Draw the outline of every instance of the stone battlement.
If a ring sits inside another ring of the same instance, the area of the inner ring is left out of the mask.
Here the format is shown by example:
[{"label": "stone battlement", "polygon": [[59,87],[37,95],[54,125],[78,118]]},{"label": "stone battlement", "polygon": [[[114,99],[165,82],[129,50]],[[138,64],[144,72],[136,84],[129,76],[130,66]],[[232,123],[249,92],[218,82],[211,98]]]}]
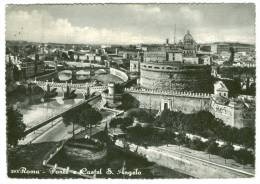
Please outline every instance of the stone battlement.
[{"label": "stone battlement", "polygon": [[63,88],[68,86],[73,88],[80,89],[85,89],[89,87],[91,87],[94,85],[91,83],[82,84],[66,83],[51,82],[47,81],[34,81],[34,83],[40,86],[46,86],[48,83],[50,86],[51,87],[63,87]]},{"label": "stone battlement", "polygon": [[110,74],[114,75],[120,78],[125,82],[129,80],[127,79],[129,79],[127,74],[125,72],[115,68],[113,68],[111,66],[110,70]]},{"label": "stone battlement", "polygon": [[100,91],[104,91],[105,90],[109,88],[106,86],[90,86],[90,90]]},{"label": "stone battlement", "polygon": [[138,89],[139,88],[135,88],[131,87],[133,88],[125,88],[125,92],[135,93],[148,94],[160,95],[175,96],[180,96],[196,98],[210,98],[211,96],[211,94],[207,93],[197,93],[181,91],[164,90],[160,90],[146,89],[142,88]]}]

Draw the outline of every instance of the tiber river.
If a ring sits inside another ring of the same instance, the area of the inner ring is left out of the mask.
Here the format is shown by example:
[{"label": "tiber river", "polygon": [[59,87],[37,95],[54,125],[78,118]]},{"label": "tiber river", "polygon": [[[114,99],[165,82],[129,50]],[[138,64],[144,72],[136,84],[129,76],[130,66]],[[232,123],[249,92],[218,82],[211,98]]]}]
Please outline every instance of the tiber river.
[{"label": "tiber river", "polygon": [[26,125],[27,128],[34,126],[58,113],[78,103],[84,99],[77,98],[73,99],[63,100],[63,97],[59,95],[59,96],[53,98],[47,102],[45,102],[37,104],[29,105],[25,105],[21,108],[19,108],[20,111],[23,115],[23,120]]}]

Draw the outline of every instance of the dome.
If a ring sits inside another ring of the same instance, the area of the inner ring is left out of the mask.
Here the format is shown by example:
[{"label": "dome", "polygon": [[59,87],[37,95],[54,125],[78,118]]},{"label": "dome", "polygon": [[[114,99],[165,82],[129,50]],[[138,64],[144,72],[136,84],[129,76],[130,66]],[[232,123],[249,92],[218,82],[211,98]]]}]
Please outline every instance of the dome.
[{"label": "dome", "polygon": [[184,37],[184,42],[186,42],[189,41],[187,42],[193,41],[193,38],[189,31],[190,30],[188,30]]}]

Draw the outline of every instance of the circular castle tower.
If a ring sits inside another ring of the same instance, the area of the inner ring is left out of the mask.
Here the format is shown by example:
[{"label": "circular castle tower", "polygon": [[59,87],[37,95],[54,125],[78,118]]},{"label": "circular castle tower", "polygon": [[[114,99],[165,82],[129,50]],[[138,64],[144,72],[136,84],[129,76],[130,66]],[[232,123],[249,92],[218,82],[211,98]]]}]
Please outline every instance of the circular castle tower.
[{"label": "circular castle tower", "polygon": [[180,91],[203,92],[210,92],[212,87],[211,82],[211,74],[210,76],[211,69],[209,65],[204,65],[199,63],[198,57],[196,55],[197,49],[196,43],[191,35],[189,31],[184,37],[183,42],[181,41],[177,45],[157,47],[152,48],[144,53],[143,61],[140,65],[140,86],[144,88],[151,89],[169,90]]}]

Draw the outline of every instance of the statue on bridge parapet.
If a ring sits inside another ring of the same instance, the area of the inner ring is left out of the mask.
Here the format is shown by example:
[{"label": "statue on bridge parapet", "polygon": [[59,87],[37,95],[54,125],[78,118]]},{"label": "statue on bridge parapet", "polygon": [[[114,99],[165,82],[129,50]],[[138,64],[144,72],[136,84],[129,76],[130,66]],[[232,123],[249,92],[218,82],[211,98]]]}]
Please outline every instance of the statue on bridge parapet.
[{"label": "statue on bridge parapet", "polygon": [[66,92],[63,93],[63,100],[69,99],[73,99],[76,98],[77,94],[75,94],[76,89],[75,89],[71,91],[71,87],[69,86],[67,82],[66,83]]},{"label": "statue on bridge parapet", "polygon": [[49,100],[49,99],[54,97],[58,95],[57,88],[53,88],[51,91],[50,85],[51,84],[47,83],[46,90],[44,90],[44,96],[43,97],[44,101]]}]

